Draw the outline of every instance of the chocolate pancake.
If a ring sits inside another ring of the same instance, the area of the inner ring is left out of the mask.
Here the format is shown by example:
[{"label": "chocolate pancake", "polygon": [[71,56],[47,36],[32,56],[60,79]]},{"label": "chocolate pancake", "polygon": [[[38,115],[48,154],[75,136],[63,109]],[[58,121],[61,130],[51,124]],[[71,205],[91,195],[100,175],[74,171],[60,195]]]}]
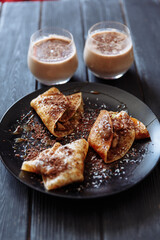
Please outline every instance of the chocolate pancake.
[{"label": "chocolate pancake", "polygon": [[135,138],[136,140],[141,139],[150,138],[150,135],[145,125],[141,122],[135,118],[131,117],[132,122],[133,121],[135,128]]},{"label": "chocolate pancake", "polygon": [[113,125],[108,111],[106,110],[101,110],[100,113],[97,118],[90,131],[88,139],[89,145],[100,155],[102,159],[106,162],[108,161],[107,158],[108,152],[110,148],[112,142],[113,136]]},{"label": "chocolate pancake", "polygon": [[[142,122],[135,118],[131,117],[130,117],[134,124],[135,130],[135,140],[141,139],[150,138],[150,135],[146,127]],[[119,113],[117,112],[113,112],[111,111],[109,112],[112,117],[117,114]]]},{"label": "chocolate pancake", "polygon": [[110,116],[113,123],[113,138],[111,146],[108,152],[107,161],[108,163],[111,162],[115,161],[121,158],[128,152],[132,145],[135,139],[135,127],[133,122],[129,116],[125,111],[120,111],[122,112],[116,113],[110,112]]},{"label": "chocolate pancake", "polygon": [[62,116],[59,120],[59,121],[64,122],[68,121],[70,119],[74,116],[78,109],[80,109],[81,112],[83,112],[83,106],[82,93],[77,93],[70,95],[66,96],[66,97],[68,101],[68,107]]},{"label": "chocolate pancake", "polygon": [[40,95],[36,98],[32,100],[30,104],[35,110],[45,125],[52,134],[57,137],[63,137],[71,133],[77,125],[82,115],[83,111],[83,104],[82,97],[81,93],[79,93],[75,96],[72,97],[72,95],[68,96],[67,97],[60,92],[57,88],[53,87],[47,91]]},{"label": "chocolate pancake", "polygon": [[37,156],[33,159],[29,161],[24,161],[22,165],[22,170],[34,172],[42,175],[44,185],[47,190],[56,189],[71,183],[84,180],[83,172],[84,170],[84,161],[88,151],[88,142],[84,139],[80,139],[68,144],[67,144],[63,146],[61,144],[57,143],[51,148],[43,151]]},{"label": "chocolate pancake", "polygon": [[[25,161],[23,163],[21,169],[22,170],[30,172],[33,172],[37,174],[42,174],[43,163],[46,158],[46,156],[50,156],[50,158],[52,157],[55,152],[61,145],[60,143],[56,142],[52,148],[50,148],[46,149],[41,152],[35,157],[30,159],[31,160]],[[42,163],[42,168],[41,166]]]}]

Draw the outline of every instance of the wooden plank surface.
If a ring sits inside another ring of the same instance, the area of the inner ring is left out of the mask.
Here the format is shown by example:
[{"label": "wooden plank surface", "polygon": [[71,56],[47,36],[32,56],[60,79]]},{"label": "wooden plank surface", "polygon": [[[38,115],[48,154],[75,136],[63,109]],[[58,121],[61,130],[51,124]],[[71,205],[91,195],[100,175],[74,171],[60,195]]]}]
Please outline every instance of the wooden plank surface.
[{"label": "wooden plank surface", "polygon": [[31,239],[56,239],[75,240],[73,239],[79,240],[86,239],[101,240],[101,223],[99,213],[97,209],[96,201],[78,201],[63,199],[59,199],[44,195],[34,192],[33,201],[32,217],[31,232]]},{"label": "wooden plank surface", "polygon": [[[27,55],[29,44],[30,35],[38,28],[39,14],[39,9],[34,7],[39,3],[5,3],[2,8],[0,42],[1,42],[0,55],[3,56],[3,60],[1,57],[0,71],[1,77],[1,86],[0,90],[1,98],[1,112],[0,118],[7,108],[11,106],[15,101],[30,92],[35,88],[35,82],[33,77],[28,69],[27,62]],[[8,18],[7,16],[11,16]],[[34,20],[37,19],[37,21]]]},{"label": "wooden plank surface", "polygon": [[[156,114],[159,118],[159,94],[160,86],[158,77],[160,70],[159,71],[158,60],[160,55],[158,41],[160,33],[155,29],[159,29],[160,22],[157,18],[160,11],[160,2],[157,0],[107,0],[109,1],[102,0],[98,1],[94,0],[65,0],[65,1],[34,3],[25,2],[23,3],[7,3],[3,5],[0,20],[0,56],[4,56],[0,60],[0,98],[1,102],[0,115],[1,117],[8,107],[18,99],[35,89],[35,81],[28,69],[26,61],[30,34],[40,27],[51,26],[57,26],[65,28],[72,32],[76,43],[79,60],[79,66],[77,71],[71,81],[86,81],[105,82],[94,77],[86,68],[83,59],[83,49],[89,27],[95,23],[102,20],[111,20],[123,22],[127,24],[131,30],[134,47],[135,58],[135,62],[132,67],[122,79],[114,81],[107,81],[108,84],[124,89],[146,102]],[[52,239],[71,240],[122,240],[131,239],[148,240],[152,239],[159,240],[160,232],[160,166],[158,165],[154,170],[146,179],[136,186],[125,192],[112,197],[88,201],[74,201],[55,198],[49,196],[29,189],[17,181],[5,170],[4,166],[0,162],[0,189],[1,193],[0,202],[0,238],[5,240],[16,239],[36,240],[43,239],[48,240]],[[148,28],[143,28],[144,22]],[[148,38],[148,32],[152,33]],[[150,43],[152,43],[152,48],[150,49]],[[25,57],[21,58],[22,53]],[[40,4],[42,7],[40,12]],[[147,56],[151,56],[150,60]],[[42,86],[38,84],[38,88]]]},{"label": "wooden plank surface", "polygon": [[[0,102],[0,119],[9,106],[21,97],[34,90],[35,86],[35,82],[28,69],[27,64],[27,56],[30,34],[37,29],[39,17],[39,3],[5,3],[2,8],[1,14],[0,27]],[[0,202],[0,239],[10,240],[11,239],[18,239],[25,240],[28,234],[28,206],[29,202],[28,195],[28,188],[23,185],[10,175],[0,162],[0,195],[1,193]]]},{"label": "wooden plank surface", "polygon": [[[160,46],[159,42],[160,36],[160,31],[157,29],[160,29],[160,19],[157,17],[160,16],[160,0],[140,0],[142,1],[134,0],[129,0],[131,1],[124,0],[125,14],[129,25],[132,30],[132,34],[133,36],[135,53],[136,65],[141,81],[142,87],[144,94],[144,100],[147,104],[157,116],[160,121],[160,83],[159,85],[160,77],[160,68],[159,64],[160,58]],[[136,12],[136,17],[134,16]]]}]

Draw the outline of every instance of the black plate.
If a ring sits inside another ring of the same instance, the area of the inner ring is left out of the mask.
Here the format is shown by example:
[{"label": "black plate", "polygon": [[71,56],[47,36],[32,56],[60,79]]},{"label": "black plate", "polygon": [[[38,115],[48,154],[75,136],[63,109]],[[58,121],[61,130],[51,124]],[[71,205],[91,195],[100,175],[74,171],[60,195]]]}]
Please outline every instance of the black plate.
[{"label": "black plate", "polygon": [[30,101],[41,93],[49,88],[44,88],[34,92],[26,96],[17,102],[6,112],[1,121],[1,132],[0,143],[2,162],[11,173],[20,181],[30,187],[41,192],[55,196],[62,197],[83,199],[88,198],[94,198],[112,195],[125,190],[133,186],[146,177],[156,165],[159,159],[160,153],[160,143],[159,139],[160,133],[160,127],[159,122],[151,110],[142,102],[131,94],[117,88],[106,85],[91,83],[69,83],[67,84],[58,86],[59,90],[67,95],[78,91],[82,91],[85,105],[92,108],[104,108],[115,111],[120,110],[127,110],[130,114],[144,123],[148,128],[151,138],[150,140],[139,141],[135,142],[130,152],[122,159],[112,164],[108,164],[106,169],[101,169],[100,174],[97,175],[97,170],[92,168],[92,173],[90,177],[90,182],[83,184],[72,184],[63,188],[52,191],[46,191],[41,182],[41,178],[37,175],[20,170],[23,159],[16,157],[13,147],[14,141],[8,131],[15,124],[22,114],[25,114],[30,111]]}]

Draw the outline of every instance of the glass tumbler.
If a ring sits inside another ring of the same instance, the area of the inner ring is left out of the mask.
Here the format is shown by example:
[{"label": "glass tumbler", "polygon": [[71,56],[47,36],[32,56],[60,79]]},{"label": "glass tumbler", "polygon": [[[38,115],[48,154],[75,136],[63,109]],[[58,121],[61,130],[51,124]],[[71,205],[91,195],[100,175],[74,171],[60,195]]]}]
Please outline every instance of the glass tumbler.
[{"label": "glass tumbler", "polygon": [[133,49],[131,37],[128,27],[121,23],[115,22],[111,22],[105,21],[107,22],[101,22],[94,25],[90,28],[88,32],[88,36],[85,44],[84,53],[84,59],[85,63],[92,73],[98,77],[105,79],[115,79],[119,78],[129,69],[133,62],[134,58],[133,53]]},{"label": "glass tumbler", "polygon": [[30,43],[28,53],[28,66],[30,70],[37,80],[42,83],[46,85],[50,85],[61,84],[68,82],[76,70],[78,66],[78,60],[77,55],[76,48],[73,37],[71,33],[64,29],[58,28],[45,28],[39,30],[32,35],[30,39]]}]

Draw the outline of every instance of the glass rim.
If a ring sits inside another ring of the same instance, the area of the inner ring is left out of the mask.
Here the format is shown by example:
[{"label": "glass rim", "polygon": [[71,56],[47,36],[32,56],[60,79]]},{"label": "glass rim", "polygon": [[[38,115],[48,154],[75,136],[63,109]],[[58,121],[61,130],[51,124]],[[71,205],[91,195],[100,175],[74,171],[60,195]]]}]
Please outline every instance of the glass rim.
[{"label": "glass rim", "polygon": [[[129,29],[128,26],[127,26],[124,24],[120,22],[114,21],[102,21],[97,23],[93,25],[92,25],[88,31],[88,36],[91,37],[92,37],[93,33],[100,32],[101,30],[105,30],[113,27],[100,27],[99,29],[95,30],[92,29],[99,25],[102,24],[114,24],[118,26],[118,25],[124,28],[127,34],[127,37],[131,39],[131,34]],[[118,30],[119,32],[123,32],[122,31],[114,26],[113,29]],[[99,41],[98,41],[94,39],[95,42],[101,42]]]},{"label": "glass rim", "polygon": [[[50,36],[55,35],[68,38],[70,41],[68,45],[69,46],[73,44],[74,43],[74,39],[72,33],[67,30],[63,28],[57,27],[43,27],[45,28],[41,28],[36,31],[33,33],[32,34],[30,38],[30,42],[32,43],[37,41],[41,39],[42,36],[42,40],[43,38],[43,33],[46,34],[47,34],[49,35],[47,36],[52,35]],[[60,34],[55,32],[54,34],[54,31],[61,31],[67,33],[70,37],[70,38],[65,36],[62,34]],[[42,33],[42,35],[40,38],[40,34],[38,39],[38,37],[37,36],[37,40],[33,40],[34,37],[39,34]]]}]

